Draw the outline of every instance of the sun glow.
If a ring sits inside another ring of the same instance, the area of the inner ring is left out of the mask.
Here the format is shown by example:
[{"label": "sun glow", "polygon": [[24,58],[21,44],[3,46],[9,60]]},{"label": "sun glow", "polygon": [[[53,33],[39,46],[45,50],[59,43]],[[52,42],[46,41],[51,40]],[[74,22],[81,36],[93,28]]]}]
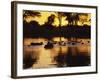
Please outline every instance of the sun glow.
[{"label": "sun glow", "polygon": [[[41,11],[37,11],[39,12],[41,16],[40,17],[36,16],[28,16],[25,18],[23,19],[27,22],[30,23],[32,21],[36,21],[41,25],[45,24],[47,21],[49,16],[53,14],[54,16],[55,14],[55,18],[53,23],[51,24],[54,25],[56,27],[60,26],[59,25],[59,21],[58,16],[56,12],[51,12]],[[83,15],[79,15],[79,19],[77,23],[79,26],[84,25],[89,25],[90,27],[91,23],[91,14],[86,15],[88,16]],[[61,19],[61,26],[65,26],[68,25],[68,20],[66,20],[67,17],[66,16],[62,16]]]}]

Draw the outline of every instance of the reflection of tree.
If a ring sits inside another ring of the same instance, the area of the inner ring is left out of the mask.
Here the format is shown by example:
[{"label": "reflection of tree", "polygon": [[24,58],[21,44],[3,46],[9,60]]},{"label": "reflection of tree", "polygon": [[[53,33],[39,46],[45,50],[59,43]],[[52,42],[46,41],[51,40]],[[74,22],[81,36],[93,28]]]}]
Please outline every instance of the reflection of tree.
[{"label": "reflection of tree", "polygon": [[35,53],[29,52],[24,51],[23,58],[23,67],[24,69],[31,68],[34,63],[36,63],[38,58],[36,57],[31,56]]},{"label": "reflection of tree", "polygon": [[57,65],[57,67],[65,67],[70,66],[68,67],[82,66],[88,66],[90,63],[90,56],[88,56],[86,52],[80,52],[78,51],[78,47],[68,47],[68,51],[65,53],[63,53],[61,47],[60,48],[58,55],[53,59],[56,61]]},{"label": "reflection of tree", "polygon": [[57,66],[58,67],[62,67],[66,66],[66,60],[65,62],[66,58],[66,54],[63,54],[62,51],[62,47],[60,47],[59,50],[58,55],[54,57],[55,62],[56,60]]},{"label": "reflection of tree", "polygon": [[68,47],[68,54],[66,55],[67,57],[66,58],[67,66],[88,66],[90,63],[90,56],[86,55],[88,53],[83,52],[83,53],[78,51],[78,48],[76,47]]}]

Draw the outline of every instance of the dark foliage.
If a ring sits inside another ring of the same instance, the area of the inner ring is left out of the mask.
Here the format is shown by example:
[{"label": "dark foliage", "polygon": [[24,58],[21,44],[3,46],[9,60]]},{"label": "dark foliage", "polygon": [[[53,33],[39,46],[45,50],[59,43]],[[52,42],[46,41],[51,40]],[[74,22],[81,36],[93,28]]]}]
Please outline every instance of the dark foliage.
[{"label": "dark foliage", "polygon": [[81,26],[63,26],[59,28],[60,27],[56,27],[51,25],[45,25],[47,24],[40,26],[42,25],[37,24],[39,23],[35,21],[33,21],[29,23],[24,22],[23,27],[24,25],[23,30],[23,34],[24,32],[23,36],[26,37],[40,37],[49,38],[56,37],[60,37],[60,36],[68,38],[69,37],[84,38],[90,38],[91,33],[90,35],[90,33],[91,29],[90,31],[90,26],[85,25],[80,27]]}]

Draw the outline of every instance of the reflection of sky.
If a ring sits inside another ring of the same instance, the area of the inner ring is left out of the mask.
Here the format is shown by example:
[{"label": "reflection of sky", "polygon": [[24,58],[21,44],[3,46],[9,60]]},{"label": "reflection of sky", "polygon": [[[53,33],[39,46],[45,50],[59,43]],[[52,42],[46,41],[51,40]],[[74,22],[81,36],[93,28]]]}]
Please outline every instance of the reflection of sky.
[{"label": "reflection of sky", "polygon": [[39,68],[44,67],[49,67],[49,65],[53,63],[50,62],[52,62],[51,53],[50,55],[50,50],[46,50],[42,49],[41,51],[41,55],[40,53],[39,58],[36,64],[33,65],[34,69],[36,66],[36,68],[41,67]]},{"label": "reflection of sky", "polygon": [[[81,46],[77,46],[77,49],[81,52],[85,52],[83,51],[87,52],[90,51],[90,45],[86,45],[89,43],[86,41],[90,41],[90,39],[80,39],[76,40],[79,41],[83,40],[81,41],[85,44]],[[26,46],[31,44],[32,42],[37,43],[43,42],[43,44],[46,40],[47,39],[41,38],[36,39],[32,38],[34,39],[30,38],[25,38],[24,41],[24,45]],[[68,46],[63,46],[62,50],[64,53],[68,50]],[[55,49],[55,47],[51,50],[55,52],[56,55],[56,51],[57,53],[59,51],[59,47],[56,47]],[[60,38],[56,37],[52,39],[55,41],[59,41],[59,39]],[[40,52],[41,48],[37,48],[36,50],[35,48],[35,52],[37,50],[38,52],[39,50]],[[63,42],[64,41],[68,41],[68,40],[62,37]],[[30,49],[31,48],[27,49],[30,50]]]},{"label": "reflection of sky", "polygon": [[[51,16],[49,15],[54,14],[56,16],[58,15],[54,12],[41,12],[40,11],[41,15],[40,17],[36,17],[28,16],[26,19],[27,22],[29,22],[33,20],[37,21],[37,23],[38,21],[40,25],[44,24],[47,20],[48,16]],[[79,18],[78,25],[82,25],[82,21],[84,21],[84,24],[90,25],[90,21],[89,21],[91,17],[91,15],[89,13],[88,16],[82,15],[79,16],[80,20]],[[61,22],[62,21],[61,25],[63,25],[63,26],[68,24],[68,21],[64,19],[66,19],[66,17],[62,17],[62,18]],[[56,17],[54,21],[53,25],[58,26],[59,25],[59,21],[57,17]]]},{"label": "reflection of sky", "polygon": [[[31,52],[31,56],[35,58],[37,58],[37,60],[35,64],[34,63],[32,67],[35,68],[45,68],[52,67],[56,67],[55,63],[56,64],[57,64],[55,60],[54,59],[55,57],[59,55],[59,51],[60,53],[60,55],[65,55],[70,54],[68,52],[69,46],[63,46],[59,47],[61,46],[56,46],[51,49],[45,49],[44,46],[34,46],[30,47],[24,47],[24,53],[25,51],[24,55],[30,55]],[[88,55],[90,56],[90,45],[80,45],[82,46],[72,47],[74,46],[70,47],[70,49],[73,54],[71,55],[77,55],[77,51],[78,52],[81,54],[89,56]],[[24,41],[24,45],[30,45],[31,42],[39,42],[44,41],[46,40],[42,38],[40,39],[25,38]],[[83,42],[87,44],[87,41],[91,40],[89,39],[77,39],[80,40],[78,41],[83,40]],[[55,39],[56,40],[59,38]]]}]

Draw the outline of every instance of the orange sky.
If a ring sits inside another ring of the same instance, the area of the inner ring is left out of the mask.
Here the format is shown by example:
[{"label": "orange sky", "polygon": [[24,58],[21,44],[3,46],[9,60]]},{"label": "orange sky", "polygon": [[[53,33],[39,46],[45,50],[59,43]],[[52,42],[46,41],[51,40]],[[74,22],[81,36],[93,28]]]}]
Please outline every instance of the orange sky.
[{"label": "orange sky", "polygon": [[[48,17],[52,14],[54,14],[56,16],[58,15],[54,12],[41,12],[40,11],[41,15],[40,17],[36,17],[28,16],[25,20],[28,22],[35,20],[36,21],[41,25],[45,23],[46,22]],[[91,15],[89,13],[88,16],[84,16],[84,15],[79,16],[80,20],[79,18],[78,25],[82,25],[82,20],[86,21],[84,23],[84,24],[91,25],[90,21],[89,21],[91,17]],[[62,17],[62,20],[61,25],[63,26],[68,24],[68,21],[64,19],[66,19],[66,17]],[[52,25],[58,26],[59,25],[59,21],[57,17],[56,17],[53,24]]]}]

